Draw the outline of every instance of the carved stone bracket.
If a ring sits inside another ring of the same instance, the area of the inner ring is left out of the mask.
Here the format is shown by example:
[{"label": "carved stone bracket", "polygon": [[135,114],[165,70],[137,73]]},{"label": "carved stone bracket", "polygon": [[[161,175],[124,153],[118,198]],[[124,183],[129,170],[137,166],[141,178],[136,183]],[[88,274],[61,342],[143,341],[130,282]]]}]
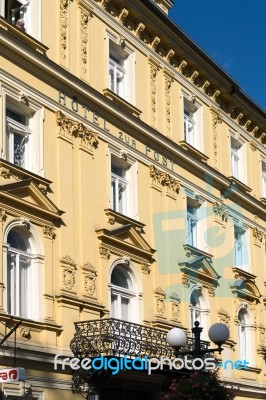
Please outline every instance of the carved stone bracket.
[{"label": "carved stone bracket", "polygon": [[0,169],[0,176],[4,178],[5,179],[11,178],[10,177],[10,173],[9,169],[2,167]]},{"label": "carved stone bracket", "polygon": [[264,236],[263,232],[258,229],[259,228],[255,227],[252,230],[253,234],[254,244],[258,246],[259,247],[261,247],[263,242],[263,238]]},{"label": "carved stone bracket", "polygon": [[1,222],[5,222],[7,218],[7,215],[5,210],[1,209],[0,210],[0,220]]},{"label": "carved stone bracket", "polygon": [[175,199],[180,189],[180,183],[174,178],[173,178],[168,174],[164,172],[160,171],[153,165],[149,166],[150,171],[150,175],[152,179],[152,187],[160,191],[162,191],[162,187],[166,187],[166,194],[171,197]]},{"label": "carved stone bracket", "polygon": [[60,128],[59,137],[73,144],[73,138],[80,138],[80,148],[92,154],[93,154],[93,148],[97,148],[99,142],[98,139],[98,135],[87,128],[81,123],[70,119],[60,112],[62,111],[57,111],[56,114],[57,124]]},{"label": "carved stone bracket", "polygon": [[110,250],[105,247],[102,245],[100,245],[99,248],[100,257],[106,260],[110,260],[109,259],[111,255]]},{"label": "carved stone bracket", "polygon": [[213,205],[213,211],[215,216],[215,220],[220,223],[222,223],[222,224],[227,222],[229,217],[229,213],[226,207],[222,204],[220,204],[216,202],[214,202]]},{"label": "carved stone bracket", "polygon": [[135,32],[137,37],[141,38],[142,37],[142,33],[143,33],[145,29],[145,25],[141,22],[139,22],[136,28]]},{"label": "carved stone bracket", "polygon": [[50,240],[54,240],[56,237],[55,231],[55,227],[52,225],[44,225],[43,227],[43,231],[44,237],[50,239]]},{"label": "carved stone bracket", "polygon": [[144,274],[149,275],[151,271],[150,265],[148,263],[145,263],[141,264],[141,270]]}]

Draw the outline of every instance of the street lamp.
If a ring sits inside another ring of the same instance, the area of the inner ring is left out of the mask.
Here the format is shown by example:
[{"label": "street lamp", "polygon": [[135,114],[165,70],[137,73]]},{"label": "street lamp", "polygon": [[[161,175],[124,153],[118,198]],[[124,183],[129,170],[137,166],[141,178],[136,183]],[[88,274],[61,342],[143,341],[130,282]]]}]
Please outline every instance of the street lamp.
[{"label": "street lamp", "polygon": [[202,357],[204,354],[209,353],[216,351],[220,354],[223,349],[221,346],[224,344],[229,337],[230,333],[228,328],[225,324],[219,323],[214,324],[210,327],[208,332],[210,340],[218,346],[217,348],[209,349],[205,349],[201,348],[200,338],[203,328],[199,326],[199,322],[195,320],[192,330],[194,337],[194,347],[192,350],[180,352],[180,348],[186,344],[187,338],[186,333],[182,329],[178,328],[174,328],[170,330],[167,334],[167,341],[169,345],[175,349],[176,356],[181,355],[191,355],[195,357]]}]

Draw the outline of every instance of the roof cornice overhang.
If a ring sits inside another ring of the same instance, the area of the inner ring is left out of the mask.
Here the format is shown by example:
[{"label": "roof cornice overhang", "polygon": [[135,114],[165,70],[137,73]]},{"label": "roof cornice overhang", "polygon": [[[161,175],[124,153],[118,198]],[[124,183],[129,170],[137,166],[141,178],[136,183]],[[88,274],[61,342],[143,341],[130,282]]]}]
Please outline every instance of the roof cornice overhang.
[{"label": "roof cornice overhang", "polygon": [[242,91],[238,83],[223,69],[198,45],[166,14],[155,4],[150,0],[141,0],[142,5],[144,5],[151,10],[164,25],[162,29],[170,31],[176,35],[197,55],[205,62],[208,67],[210,66],[218,75],[224,85],[229,89],[233,88],[234,92],[234,96],[251,107],[259,114],[260,114],[265,121],[266,115],[265,111],[249,97],[246,93]]},{"label": "roof cornice overhang", "polygon": [[[14,63],[23,68],[27,67],[27,70],[46,83],[51,85],[57,90],[65,91],[72,96],[75,96],[84,103],[89,102],[94,104],[96,109],[100,109],[103,116],[108,116],[108,120],[119,126],[123,120],[123,125],[127,127],[127,132],[132,134],[142,139],[145,138],[150,145],[156,148],[162,148],[165,155],[175,161],[176,159],[178,166],[182,162],[190,166],[195,164],[195,159],[185,150],[158,131],[131,114],[96,90],[57,64],[11,35],[0,27],[0,56],[9,57]],[[196,160],[197,169],[198,173],[204,177],[208,176],[208,180],[212,180],[214,186],[223,191],[229,189],[232,183],[229,179],[213,168],[202,161]],[[257,215],[262,215],[265,219],[266,211],[266,207],[255,199],[245,193],[235,191],[235,195],[239,197],[255,209]],[[67,109],[54,100],[54,110],[61,108],[65,111]],[[76,115],[77,120],[83,117]],[[6,73],[1,68],[0,72]]]}]

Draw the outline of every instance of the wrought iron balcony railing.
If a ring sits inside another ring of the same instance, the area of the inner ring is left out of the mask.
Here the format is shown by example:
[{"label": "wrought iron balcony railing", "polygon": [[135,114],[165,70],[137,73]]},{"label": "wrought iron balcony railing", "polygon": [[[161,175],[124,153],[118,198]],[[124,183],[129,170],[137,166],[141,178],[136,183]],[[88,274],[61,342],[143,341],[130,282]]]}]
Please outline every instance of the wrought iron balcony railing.
[{"label": "wrought iron balcony railing", "polygon": [[[102,356],[125,356],[132,358],[148,356],[150,358],[166,357],[171,359],[175,358],[174,350],[167,344],[166,337],[167,332],[152,327],[141,325],[112,318],[104,319],[81,322],[75,323],[76,331],[70,345],[70,347],[75,357],[82,359],[85,358],[92,358]],[[194,342],[193,338],[188,338],[186,345],[182,347],[182,351],[191,350]],[[203,349],[207,349],[209,343],[205,341],[201,341],[201,345]]]}]

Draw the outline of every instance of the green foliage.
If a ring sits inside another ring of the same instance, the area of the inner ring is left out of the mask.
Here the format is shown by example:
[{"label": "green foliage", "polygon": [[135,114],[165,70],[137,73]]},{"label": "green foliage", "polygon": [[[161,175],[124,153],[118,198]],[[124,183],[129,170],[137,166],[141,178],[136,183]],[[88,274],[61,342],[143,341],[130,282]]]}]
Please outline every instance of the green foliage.
[{"label": "green foliage", "polygon": [[182,376],[180,379],[172,381],[169,387],[168,392],[164,394],[161,398],[161,400],[228,400],[233,400],[236,396],[233,390],[226,388],[218,378],[217,371],[208,373],[196,371],[189,375]]}]

